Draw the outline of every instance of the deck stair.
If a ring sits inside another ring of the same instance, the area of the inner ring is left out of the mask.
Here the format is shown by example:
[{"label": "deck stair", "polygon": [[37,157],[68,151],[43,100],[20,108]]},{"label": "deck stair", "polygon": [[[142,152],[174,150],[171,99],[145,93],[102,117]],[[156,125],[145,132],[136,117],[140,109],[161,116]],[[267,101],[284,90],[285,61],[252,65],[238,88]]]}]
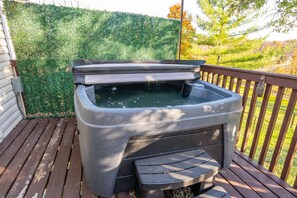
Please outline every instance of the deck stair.
[{"label": "deck stair", "polygon": [[170,197],[169,192],[175,189],[186,187],[190,187],[195,196],[202,197],[208,197],[214,194],[223,197],[228,197],[228,194],[220,187],[214,186],[213,179],[215,175],[219,172],[220,164],[212,158],[202,149],[196,149],[187,151],[166,155],[144,159],[135,161],[136,173],[138,179],[139,187],[138,192],[140,196],[145,198],[154,197]]}]

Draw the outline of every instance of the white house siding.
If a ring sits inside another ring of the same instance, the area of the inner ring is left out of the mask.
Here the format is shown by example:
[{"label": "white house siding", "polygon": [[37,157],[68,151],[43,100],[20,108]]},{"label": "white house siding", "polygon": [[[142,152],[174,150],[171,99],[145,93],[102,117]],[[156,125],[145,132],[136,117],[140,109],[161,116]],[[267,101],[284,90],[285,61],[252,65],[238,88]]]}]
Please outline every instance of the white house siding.
[{"label": "white house siding", "polygon": [[[23,117],[21,113],[17,104],[17,100],[16,95],[13,91],[11,82],[11,78],[15,76],[15,74],[10,62],[12,56],[13,50],[8,48],[12,48],[12,46],[8,46],[9,38],[10,40],[9,34],[7,37],[7,29],[4,29],[4,25],[8,24],[3,22],[4,18],[1,15],[0,22],[0,142],[7,136]],[[0,16],[2,13],[0,10]]]}]

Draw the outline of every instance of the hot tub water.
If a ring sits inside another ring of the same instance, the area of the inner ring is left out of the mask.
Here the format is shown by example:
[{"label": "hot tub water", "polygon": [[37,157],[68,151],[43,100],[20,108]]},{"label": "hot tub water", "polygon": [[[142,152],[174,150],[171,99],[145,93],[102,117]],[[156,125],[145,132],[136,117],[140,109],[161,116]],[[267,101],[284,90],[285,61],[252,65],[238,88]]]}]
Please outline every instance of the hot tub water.
[{"label": "hot tub water", "polygon": [[168,107],[180,105],[192,105],[201,103],[209,101],[209,99],[200,97],[181,97],[181,87],[179,86],[167,83],[142,83],[140,84],[129,84],[108,86],[102,87],[96,91],[96,104],[101,107],[110,108],[130,108],[153,107]]}]

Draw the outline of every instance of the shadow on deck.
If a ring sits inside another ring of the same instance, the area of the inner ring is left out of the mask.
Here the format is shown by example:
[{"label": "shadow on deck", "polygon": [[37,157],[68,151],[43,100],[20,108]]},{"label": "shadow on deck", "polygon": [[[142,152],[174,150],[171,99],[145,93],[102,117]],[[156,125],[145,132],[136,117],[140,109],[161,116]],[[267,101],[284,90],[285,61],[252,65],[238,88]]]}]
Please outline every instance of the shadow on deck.
[{"label": "shadow on deck", "polygon": [[[22,120],[6,138],[0,144],[0,197],[72,197],[96,197],[89,190],[84,180],[79,147],[78,136],[76,130],[76,118],[68,119],[46,119]],[[224,188],[230,193],[232,197],[297,197],[297,190],[292,188],[283,181],[241,153],[236,151],[230,169],[225,173],[220,173],[216,179],[216,183]],[[129,197],[128,192],[115,195],[113,197]]]}]

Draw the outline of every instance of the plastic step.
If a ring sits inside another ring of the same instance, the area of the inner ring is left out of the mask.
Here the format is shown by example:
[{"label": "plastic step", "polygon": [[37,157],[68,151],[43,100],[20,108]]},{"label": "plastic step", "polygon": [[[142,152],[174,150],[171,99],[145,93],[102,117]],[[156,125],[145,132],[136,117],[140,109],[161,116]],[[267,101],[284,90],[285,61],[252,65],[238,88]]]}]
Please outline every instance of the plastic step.
[{"label": "plastic step", "polygon": [[206,192],[194,198],[215,198],[213,197],[218,198],[229,198],[231,197],[229,193],[226,192],[223,188],[219,186],[216,186]]},{"label": "plastic step", "polygon": [[202,149],[197,149],[193,150],[167,155],[161,156],[145,159],[135,161],[136,172],[141,190],[168,190],[175,189],[192,185],[197,183],[202,182],[211,177],[217,174],[220,168],[220,164],[212,158]]}]

